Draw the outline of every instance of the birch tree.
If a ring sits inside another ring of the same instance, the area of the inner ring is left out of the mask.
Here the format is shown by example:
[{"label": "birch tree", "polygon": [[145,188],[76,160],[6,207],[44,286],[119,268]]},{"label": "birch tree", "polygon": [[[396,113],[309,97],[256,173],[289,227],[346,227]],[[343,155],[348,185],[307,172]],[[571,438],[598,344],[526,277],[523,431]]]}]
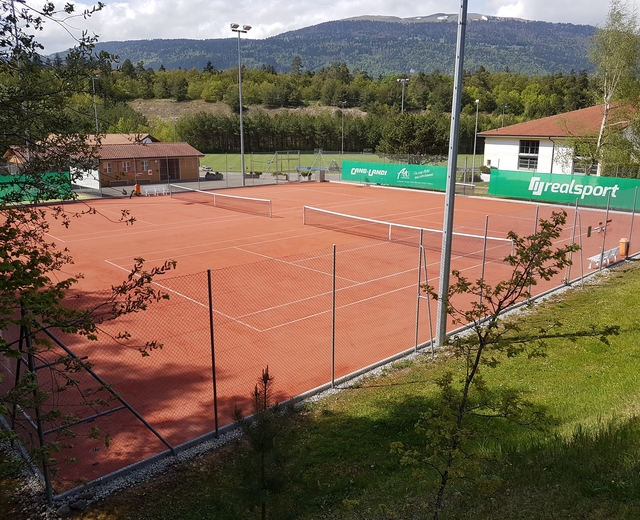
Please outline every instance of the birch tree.
[{"label": "birch tree", "polygon": [[598,29],[592,40],[589,52],[589,58],[595,66],[595,73],[604,105],[603,116],[597,140],[597,149],[599,152],[603,144],[612,102],[616,98],[620,99],[637,77],[637,67],[640,54],[640,36],[635,7],[630,7],[626,0],[611,0],[607,21],[603,27]]}]

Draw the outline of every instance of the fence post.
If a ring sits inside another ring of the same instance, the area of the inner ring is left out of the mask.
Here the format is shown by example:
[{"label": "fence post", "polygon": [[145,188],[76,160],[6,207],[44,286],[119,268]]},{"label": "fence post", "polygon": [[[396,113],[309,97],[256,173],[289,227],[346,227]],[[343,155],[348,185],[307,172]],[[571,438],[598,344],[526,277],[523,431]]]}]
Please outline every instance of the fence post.
[{"label": "fence post", "polygon": [[[487,214],[485,217],[485,229],[483,241],[483,249],[481,269],[481,279],[484,283],[485,270],[486,256],[487,238],[488,234],[488,227],[489,217]],[[479,299],[479,304],[482,305],[483,298],[482,291],[481,287]]]},{"label": "fence post", "polygon": [[584,254],[582,237],[581,216],[582,214],[578,213],[578,225],[579,235],[580,257],[580,266],[581,284],[581,288],[584,288],[584,258],[583,260]]},{"label": "fence post", "polygon": [[[574,219],[572,232],[571,243],[572,247],[575,243],[575,234],[576,226],[578,211],[578,198],[576,198],[574,213]],[[573,255],[573,251],[571,251],[569,257],[569,263],[567,267],[567,272],[565,280],[565,285],[568,285],[571,279],[571,268]]]},{"label": "fence post", "polygon": [[210,344],[211,346],[212,368],[213,396],[214,404],[214,411],[215,433],[217,439],[219,435],[218,415],[217,398],[217,382],[216,373],[215,354],[214,331],[213,311],[212,294],[211,269],[207,270],[209,305]]},{"label": "fence post", "polygon": [[[539,205],[537,205],[536,208],[534,224],[534,233],[533,231],[534,236],[537,235],[537,227],[539,216]],[[528,290],[528,294],[527,301],[530,301],[530,295],[532,288],[531,284]]]},{"label": "fence post", "polygon": [[332,255],[332,350],[331,373],[331,387],[333,388],[335,384],[335,326],[336,304],[336,246],[337,245],[333,244]]},{"label": "fence post", "polygon": [[610,206],[610,200],[611,196],[609,193],[605,216],[604,223],[602,227],[603,235],[601,246],[601,250],[599,266],[599,270],[602,270],[602,266],[604,258],[606,241],[606,237],[608,224],[608,218]]},{"label": "fence post", "polygon": [[637,198],[638,192],[638,188],[636,185],[634,196],[634,201],[633,205],[631,222],[629,236],[629,244],[628,253],[630,253],[631,252],[630,247],[632,236],[633,226],[635,217]]},{"label": "fence post", "polygon": [[416,307],[415,337],[415,352],[417,353],[418,349],[419,337],[419,315],[420,303],[421,295],[420,297],[421,285],[422,257],[423,237],[423,229],[420,229],[420,235],[418,253],[419,251],[418,270],[417,292]]},{"label": "fence post", "polygon": [[[44,431],[41,414],[41,407],[39,401],[39,385],[33,391],[35,413],[39,445],[41,450],[43,474],[46,492],[47,504],[51,507],[53,504],[53,494],[49,469],[48,464],[48,456],[45,447]],[[34,376],[36,381],[38,381],[35,364],[35,358],[32,338],[29,330],[25,328],[24,335],[26,345],[28,364],[28,369]]]}]

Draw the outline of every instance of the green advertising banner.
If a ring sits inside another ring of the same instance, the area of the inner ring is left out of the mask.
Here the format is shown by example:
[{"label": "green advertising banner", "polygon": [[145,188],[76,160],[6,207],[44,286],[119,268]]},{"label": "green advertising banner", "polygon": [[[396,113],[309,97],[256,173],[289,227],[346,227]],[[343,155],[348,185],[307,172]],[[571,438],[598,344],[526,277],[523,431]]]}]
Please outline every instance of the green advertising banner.
[{"label": "green advertising banner", "polygon": [[[0,175],[0,196],[6,200],[18,200],[27,201],[34,200],[36,193],[33,181],[28,175]],[[55,199],[68,200],[72,199],[72,191],[69,172],[48,172],[41,175],[42,179],[50,188],[54,187],[57,192]]]},{"label": "green advertising banner", "polygon": [[640,185],[640,181],[635,179],[613,178],[609,177],[530,173],[509,171],[491,170],[489,188],[488,193],[492,195],[536,201],[569,204],[574,205],[577,199],[579,205],[606,208],[609,200],[611,208],[633,210],[636,188]]},{"label": "green advertising banner", "polygon": [[373,163],[345,161],[342,164],[342,181],[349,181],[382,185],[404,187],[419,188],[433,190],[446,191],[447,168],[439,166]]}]

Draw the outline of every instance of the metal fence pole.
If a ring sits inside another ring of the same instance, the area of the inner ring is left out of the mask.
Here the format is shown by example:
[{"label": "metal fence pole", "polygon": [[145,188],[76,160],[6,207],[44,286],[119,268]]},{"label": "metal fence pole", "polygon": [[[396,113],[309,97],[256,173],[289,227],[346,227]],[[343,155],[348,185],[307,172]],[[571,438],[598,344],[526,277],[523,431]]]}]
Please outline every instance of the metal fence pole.
[{"label": "metal fence pole", "polygon": [[578,225],[579,235],[580,257],[580,266],[581,284],[581,288],[584,288],[584,256],[582,236],[581,218],[581,214],[578,212]]},{"label": "metal fence pole", "polygon": [[630,228],[629,236],[628,253],[632,252],[631,251],[631,243],[632,237],[633,227],[635,216],[637,199],[638,191],[638,187],[635,188],[634,199]]},{"label": "metal fence pole", "polygon": [[[52,507],[53,501],[53,493],[48,462],[49,457],[44,454],[46,454],[44,432],[39,394],[40,389],[38,384],[33,391],[35,413],[38,439],[40,447],[42,451],[42,464],[46,495],[48,505]],[[35,365],[35,357],[32,338],[29,330],[25,329],[25,338],[29,373],[32,373],[36,381],[38,381]]]},{"label": "metal fence pole", "polygon": [[[427,303],[427,307],[430,336],[431,354],[433,359],[435,353],[434,350],[434,334],[432,320],[431,303],[431,299],[430,295],[426,295]],[[423,260],[425,272],[425,282],[428,286],[428,270],[426,256],[426,251],[424,247],[422,247]]]},{"label": "metal fence pole", "polygon": [[[534,224],[534,233],[533,231],[534,236],[537,235],[537,228],[539,216],[539,205],[537,205],[536,208]],[[530,296],[532,288],[531,284],[528,290],[528,295],[527,300],[530,301]]]},{"label": "metal fence pole", "polygon": [[[576,198],[574,213],[574,219],[572,231],[571,243],[572,247],[575,243],[575,237],[576,225],[578,213],[578,198]],[[565,285],[568,285],[571,279],[571,270],[573,255],[573,251],[571,251],[569,255],[569,263],[567,267],[567,272],[565,280]]]},{"label": "metal fence pole", "polygon": [[422,259],[423,237],[423,229],[420,229],[420,235],[418,253],[419,251],[418,268],[417,295],[416,304],[416,310],[415,333],[415,353],[418,349],[419,337],[419,318],[421,283]]},{"label": "metal fence pole", "polygon": [[610,206],[610,200],[611,196],[609,193],[608,199],[604,222],[603,226],[601,226],[602,232],[603,230],[603,235],[601,247],[600,259],[599,266],[599,270],[602,270],[605,250],[606,241],[606,237],[608,224],[608,218]]},{"label": "metal fence pole", "polygon": [[333,244],[332,255],[332,351],[331,374],[331,387],[333,388],[335,384],[335,327],[336,305],[336,246],[337,245]]},{"label": "metal fence pole", "polygon": [[216,438],[218,438],[219,434],[218,412],[217,399],[217,379],[216,374],[215,353],[214,328],[212,294],[211,269],[207,269],[207,274],[208,286],[209,308],[210,338],[212,365],[213,398],[214,402],[214,411],[215,433]]},{"label": "metal fence pole", "polygon": [[[488,227],[489,217],[487,214],[485,217],[485,229],[483,241],[483,249],[481,269],[481,279],[484,284],[486,256],[487,239],[488,233]],[[480,290],[479,304],[482,305],[483,298],[482,291],[482,287]]]}]

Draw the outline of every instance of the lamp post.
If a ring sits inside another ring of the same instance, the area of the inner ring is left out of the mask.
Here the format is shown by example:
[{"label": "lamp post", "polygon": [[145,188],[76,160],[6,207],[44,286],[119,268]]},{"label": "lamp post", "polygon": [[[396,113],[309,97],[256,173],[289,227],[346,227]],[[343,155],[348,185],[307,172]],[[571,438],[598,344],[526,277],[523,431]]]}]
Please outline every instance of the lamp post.
[{"label": "lamp post", "polygon": [[171,104],[171,108],[172,114],[171,118],[173,125],[173,142],[176,142],[176,125],[177,119],[175,115],[175,103],[178,101],[171,99],[173,100],[170,100]]},{"label": "lamp post", "polygon": [[478,121],[479,99],[475,99],[476,107],[476,116],[475,120],[474,141],[473,153],[472,170],[472,179],[471,181],[473,185],[475,177],[475,163],[476,151],[477,137]]},{"label": "lamp post", "polygon": [[99,75],[93,75],[92,73],[91,78],[92,84],[93,100],[93,104],[95,121],[96,135],[100,134],[99,133],[99,123],[97,111],[96,95],[95,84],[95,79],[99,79]]},{"label": "lamp post", "polygon": [[344,110],[346,103],[346,101],[341,101],[339,102],[342,106],[342,112],[341,110],[342,121],[342,132],[341,149],[341,153],[343,156],[344,152]]},{"label": "lamp post", "polygon": [[230,29],[238,34],[238,67],[239,89],[239,111],[240,117],[239,121],[240,125],[241,170],[242,186],[245,186],[244,173],[245,173],[244,154],[243,120],[242,88],[241,58],[240,49],[240,37],[242,33],[247,33],[252,27],[248,25],[243,25],[241,30],[239,23],[230,23]]},{"label": "lamp post", "polygon": [[507,104],[503,104],[502,107],[502,127],[504,127],[504,124],[505,108],[509,106]]},{"label": "lamp post", "polygon": [[398,78],[397,81],[398,82],[402,84],[402,93],[401,110],[401,114],[403,113],[404,107],[404,96],[405,84],[406,84],[410,81],[409,78]]}]

